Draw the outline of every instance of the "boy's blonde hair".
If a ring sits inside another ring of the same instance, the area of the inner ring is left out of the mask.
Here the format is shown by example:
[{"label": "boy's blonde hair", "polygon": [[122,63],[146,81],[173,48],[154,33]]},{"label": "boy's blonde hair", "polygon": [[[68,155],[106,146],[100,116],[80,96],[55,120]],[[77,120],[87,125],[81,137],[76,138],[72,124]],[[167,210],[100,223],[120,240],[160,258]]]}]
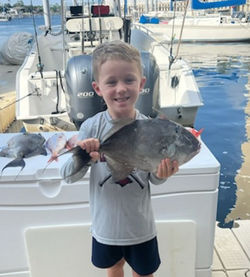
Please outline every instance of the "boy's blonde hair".
[{"label": "boy's blonde hair", "polygon": [[122,41],[116,40],[118,41],[112,41],[108,42],[98,45],[94,51],[93,52],[93,58],[92,62],[93,66],[93,74],[95,81],[98,81],[100,66],[108,60],[124,60],[129,62],[134,63],[138,66],[139,71],[141,72],[141,77],[142,75],[142,69],[140,53],[138,50],[129,44]]}]

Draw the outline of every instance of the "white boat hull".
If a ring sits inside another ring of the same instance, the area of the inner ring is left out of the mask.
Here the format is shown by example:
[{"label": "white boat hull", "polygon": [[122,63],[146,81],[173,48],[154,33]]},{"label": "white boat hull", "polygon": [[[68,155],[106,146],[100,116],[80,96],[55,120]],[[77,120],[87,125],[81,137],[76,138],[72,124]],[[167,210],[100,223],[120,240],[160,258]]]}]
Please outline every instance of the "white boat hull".
[{"label": "white boat hull", "polygon": [[[16,176],[19,172],[20,168],[6,168],[2,174],[0,182],[0,218],[1,222],[0,235],[0,277],[67,277],[71,276],[80,277],[85,276],[100,277],[105,275],[105,271],[96,269],[91,263],[91,235],[88,228],[91,223],[91,216],[89,204],[89,173],[81,180],[72,184],[67,184],[61,179],[59,171],[61,167],[70,156],[70,154],[59,157],[59,162],[54,162],[43,172],[49,158],[48,156],[38,156],[25,159],[26,165],[15,181]],[[159,186],[151,186],[153,208],[157,225],[162,263],[155,277],[170,276],[174,273],[178,277],[187,276],[192,277],[210,277],[212,272],[214,242],[220,165],[203,142],[200,153],[188,163],[180,167],[179,173],[168,179],[166,183]],[[0,134],[0,140],[3,145],[16,134]],[[0,163],[1,170],[11,159],[1,157]],[[68,139],[77,132],[64,132]],[[125,273],[126,277],[131,276],[131,270],[127,267]],[[42,133],[46,140],[54,133]]]},{"label": "white boat hull", "polygon": [[[183,22],[183,17],[177,17],[168,21],[162,21],[158,24],[153,24],[147,23],[142,25],[150,30],[150,31],[166,35],[170,41],[173,36],[175,42],[179,40],[181,36],[181,42],[196,42],[203,43],[207,42],[216,43],[239,42],[245,42],[250,41],[250,22],[243,22],[237,18],[233,18],[229,16],[223,16],[219,14],[212,14],[208,15],[187,16],[184,21],[184,26],[182,29]],[[183,34],[181,35],[181,29]]]},{"label": "white boat hull", "polygon": [[[203,43],[207,42],[214,43],[240,42],[250,42],[250,25],[238,24],[237,25],[231,24],[223,24],[225,25],[214,26],[192,25],[194,26],[185,25],[182,35],[181,40],[183,42],[196,42]],[[148,29],[154,32],[164,34],[171,38],[172,34],[172,25],[164,24],[144,24]],[[174,25],[174,41],[178,41],[180,36],[181,30],[181,25]]]}]

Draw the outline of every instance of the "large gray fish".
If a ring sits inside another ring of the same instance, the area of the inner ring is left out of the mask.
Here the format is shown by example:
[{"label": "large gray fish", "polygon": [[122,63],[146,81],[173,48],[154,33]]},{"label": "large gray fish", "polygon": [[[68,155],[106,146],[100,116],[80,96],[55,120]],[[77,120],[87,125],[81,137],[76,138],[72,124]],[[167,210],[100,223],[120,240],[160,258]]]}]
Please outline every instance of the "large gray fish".
[{"label": "large gray fish", "polygon": [[16,135],[10,139],[7,143],[7,147],[3,149],[0,153],[0,157],[14,158],[14,160],[13,160],[4,167],[1,172],[2,173],[4,169],[8,168],[9,167],[21,167],[20,173],[25,166],[25,163],[24,158],[29,158],[38,155],[47,155],[47,152],[44,146],[45,140],[45,139],[41,134],[29,133],[25,132],[27,133],[23,133]]},{"label": "large gray fish", "polygon": [[[172,121],[165,119],[158,118],[154,119],[137,120],[131,119],[123,119],[115,120],[113,128],[108,132],[101,142],[99,152],[104,154],[113,178],[115,182],[125,179],[135,168],[145,171],[156,173],[159,165],[162,159],[168,158],[172,161],[176,160],[179,166],[186,163],[199,153],[201,145],[198,139],[189,131],[180,125]],[[75,162],[76,166],[75,170],[67,177],[74,175],[90,162],[91,159],[87,152],[78,146],[65,153],[73,152],[73,158]]]}]

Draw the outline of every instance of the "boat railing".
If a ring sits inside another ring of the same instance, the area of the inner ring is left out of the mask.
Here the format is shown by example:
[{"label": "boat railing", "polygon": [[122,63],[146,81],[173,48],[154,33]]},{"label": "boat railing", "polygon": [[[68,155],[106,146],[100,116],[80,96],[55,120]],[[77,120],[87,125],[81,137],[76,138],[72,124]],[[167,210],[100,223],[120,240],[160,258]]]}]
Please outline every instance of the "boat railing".
[{"label": "boat railing", "polygon": [[154,32],[150,30],[146,27],[143,25],[139,23],[132,23],[131,26],[132,27],[136,28],[143,31],[149,35],[151,36]]},{"label": "boat railing", "polygon": [[142,24],[138,23],[132,23],[131,27],[133,28],[133,27],[138,29],[144,32],[148,35],[150,36],[160,44],[166,48],[168,49],[171,41],[170,37],[163,33],[158,32],[154,32]]}]

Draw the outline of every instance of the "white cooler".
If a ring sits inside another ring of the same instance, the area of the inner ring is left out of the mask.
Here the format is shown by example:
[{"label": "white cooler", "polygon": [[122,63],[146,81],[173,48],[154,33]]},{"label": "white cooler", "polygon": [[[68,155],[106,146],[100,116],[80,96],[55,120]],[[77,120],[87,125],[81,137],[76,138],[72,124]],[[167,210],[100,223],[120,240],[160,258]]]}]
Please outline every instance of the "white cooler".
[{"label": "white cooler", "polygon": [[[42,173],[51,154],[47,156],[37,156],[25,160],[26,166],[15,181],[15,179],[21,168],[8,168],[3,171],[0,181],[0,277],[94,277],[105,276],[105,272],[94,267],[91,263],[91,235],[89,231],[91,220],[89,205],[88,174],[80,181],[73,184],[68,184],[60,180],[60,168],[70,155],[63,155],[58,162],[54,162]],[[212,270],[214,238],[217,204],[220,165],[203,142],[201,152],[188,163],[180,167],[179,172],[169,179],[163,185],[157,186],[152,185],[152,199],[158,231],[158,239],[162,263],[155,276],[160,277],[166,276],[171,277],[210,277]],[[0,146],[6,145],[7,141],[16,134],[0,134]],[[11,159],[0,157],[0,171]],[[129,268],[126,266],[125,277],[132,276]],[[41,133],[47,139],[54,133]],[[76,132],[66,132],[65,135],[69,138]]]}]

